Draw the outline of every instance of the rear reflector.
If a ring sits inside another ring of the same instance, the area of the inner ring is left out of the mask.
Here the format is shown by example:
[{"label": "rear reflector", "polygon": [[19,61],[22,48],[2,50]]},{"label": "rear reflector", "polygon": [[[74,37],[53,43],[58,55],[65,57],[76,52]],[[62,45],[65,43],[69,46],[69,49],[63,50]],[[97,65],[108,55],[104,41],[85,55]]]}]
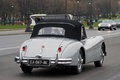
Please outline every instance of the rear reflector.
[{"label": "rear reflector", "polygon": [[42,48],[45,48],[45,45],[42,45]]}]

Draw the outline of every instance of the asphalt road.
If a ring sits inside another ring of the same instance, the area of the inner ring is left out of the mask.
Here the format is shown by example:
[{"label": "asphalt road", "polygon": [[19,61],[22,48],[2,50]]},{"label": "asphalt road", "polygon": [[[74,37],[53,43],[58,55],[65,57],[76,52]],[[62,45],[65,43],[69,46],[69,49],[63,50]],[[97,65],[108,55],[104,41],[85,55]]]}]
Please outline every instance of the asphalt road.
[{"label": "asphalt road", "polygon": [[30,38],[30,34],[26,34],[24,35],[12,35],[4,36],[0,36],[0,55],[4,55],[8,54],[15,53],[17,52],[20,45],[26,40]]},{"label": "asphalt road", "polygon": [[95,68],[93,64],[94,63],[92,63],[85,65],[84,65],[82,73],[78,75],[73,75],[69,70],[63,69],[57,69],[53,70],[49,69],[34,69],[32,73],[30,74],[23,74],[21,70],[18,65],[14,62],[14,56],[18,55],[17,54],[18,48],[22,42],[26,40],[27,39],[29,39],[30,35],[26,34],[27,35],[22,35],[0,36],[0,80],[120,80],[120,30],[109,32],[111,31],[103,31],[99,32],[95,30],[87,30],[88,37],[94,36],[101,35],[105,38],[106,45],[107,47],[107,52],[109,54],[105,57],[105,61],[103,67],[99,68]]}]

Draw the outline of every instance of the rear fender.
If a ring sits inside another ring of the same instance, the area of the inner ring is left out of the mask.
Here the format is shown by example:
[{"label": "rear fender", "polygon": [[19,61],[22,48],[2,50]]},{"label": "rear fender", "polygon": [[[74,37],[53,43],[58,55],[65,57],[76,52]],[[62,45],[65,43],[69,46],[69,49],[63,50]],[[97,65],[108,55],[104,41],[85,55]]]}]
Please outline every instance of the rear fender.
[{"label": "rear fender", "polygon": [[100,57],[100,53],[101,45],[104,41],[104,38],[101,36],[95,36],[97,37],[92,37],[86,40],[86,41],[84,45],[84,46],[86,53],[86,63],[92,62],[98,60]]},{"label": "rear fender", "polygon": [[79,52],[81,47],[83,47],[82,43],[78,42],[74,42],[74,43],[69,44],[65,49],[60,57],[61,58],[72,58],[72,64],[70,65],[77,65],[77,60]]},{"label": "rear fender", "polygon": [[21,46],[19,50],[18,57],[19,55],[20,59],[24,56],[25,52],[22,51],[22,47],[27,46],[29,45],[32,40],[30,39],[28,40],[26,40]]}]

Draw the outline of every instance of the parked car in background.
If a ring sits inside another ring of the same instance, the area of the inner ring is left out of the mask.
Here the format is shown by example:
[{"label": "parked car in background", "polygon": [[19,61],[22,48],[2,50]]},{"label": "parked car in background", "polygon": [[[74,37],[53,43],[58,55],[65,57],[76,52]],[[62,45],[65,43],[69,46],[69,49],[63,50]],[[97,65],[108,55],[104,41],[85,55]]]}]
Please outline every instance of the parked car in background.
[{"label": "parked car in background", "polygon": [[104,60],[105,55],[106,57],[106,46],[104,40],[105,39],[101,36],[99,36],[88,38],[87,37],[86,32],[84,26],[79,22],[75,20],[61,20],[63,19],[58,20],[54,19],[55,20],[44,20],[40,22],[41,23],[35,25],[30,39],[24,42],[21,46],[19,50],[18,56],[15,57],[15,62],[19,63],[21,68],[24,73],[29,73],[31,72],[33,68],[40,68],[38,67],[45,68],[57,68],[70,67],[67,69],[70,69],[73,73],[78,74],[82,71],[83,64],[88,64],[86,63],[94,62],[95,67],[102,67]]},{"label": "parked car in background", "polygon": [[98,24],[98,30],[106,30],[104,29],[116,30],[117,29],[116,24],[117,23],[112,20],[102,20],[102,22]]},{"label": "parked car in background", "polygon": [[116,19],[113,21],[117,23],[116,24],[117,28],[120,28],[120,19]]}]

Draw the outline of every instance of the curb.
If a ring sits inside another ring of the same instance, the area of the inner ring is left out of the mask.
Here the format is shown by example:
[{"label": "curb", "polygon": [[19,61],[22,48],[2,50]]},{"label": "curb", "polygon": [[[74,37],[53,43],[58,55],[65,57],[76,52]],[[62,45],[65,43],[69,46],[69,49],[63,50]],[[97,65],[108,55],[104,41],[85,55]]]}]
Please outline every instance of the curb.
[{"label": "curb", "polygon": [[31,34],[33,32],[26,32],[23,30],[3,30],[1,31],[0,32],[0,36],[1,36],[14,35],[27,34]]},{"label": "curb", "polygon": [[27,34],[32,34],[28,32],[26,33],[16,33],[4,34],[0,34],[0,36],[5,36],[12,35],[16,35]]}]

